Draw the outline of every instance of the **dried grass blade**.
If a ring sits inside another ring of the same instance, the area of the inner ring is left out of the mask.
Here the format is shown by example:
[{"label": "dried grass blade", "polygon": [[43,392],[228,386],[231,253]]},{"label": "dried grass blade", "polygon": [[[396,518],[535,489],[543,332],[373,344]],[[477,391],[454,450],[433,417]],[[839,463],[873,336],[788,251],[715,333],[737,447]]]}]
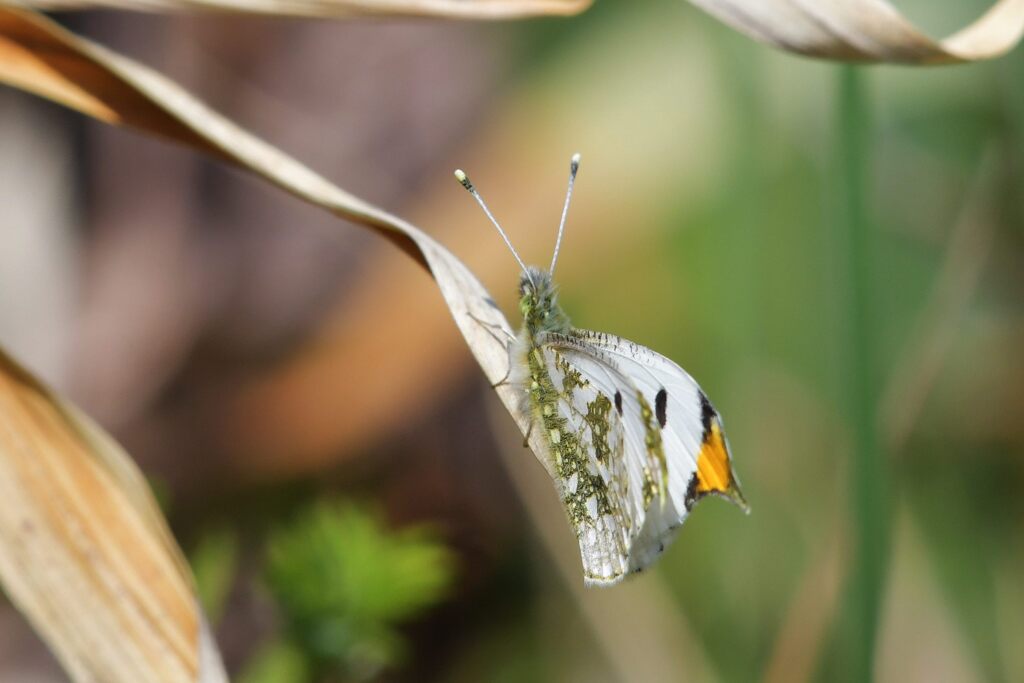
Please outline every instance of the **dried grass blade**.
[{"label": "dried grass blade", "polygon": [[938,64],[985,60],[1004,54],[1018,44],[1024,31],[1024,0],[999,0],[978,20],[943,40],[934,40],[921,31],[885,0],[690,0],[695,4],[737,30],[759,41],[788,51],[815,57],[860,62],[885,62],[911,64]]},{"label": "dried grass blade", "polygon": [[226,680],[214,645],[202,625],[203,618],[192,590],[189,572],[144,480],[126,453],[91,421],[48,390],[0,350],[0,578],[9,597],[30,620],[74,679],[82,681],[138,682],[191,681],[215,682]]},{"label": "dried grass blade", "polygon": [[577,14],[587,9],[593,0],[154,0],[24,0],[18,4],[23,7],[49,11],[100,8],[110,8],[151,12],[221,12],[323,18],[340,18],[366,16],[405,17],[432,17],[456,19],[498,20],[545,16],[564,16]]},{"label": "dried grass blade", "polygon": [[[225,160],[251,172],[294,195],[335,214],[378,231],[427,267],[434,277],[460,329],[488,378],[495,383],[506,374],[507,354],[503,344],[495,340],[494,329],[510,330],[509,325],[479,281],[454,255],[416,227],[340,189],[299,162],[221,116],[165,77],[142,65],[69,32],[46,17],[27,10],[0,8],[0,80],[36,93],[104,121],[170,139]],[[499,387],[499,394],[524,426],[526,422],[507,387]]]}]

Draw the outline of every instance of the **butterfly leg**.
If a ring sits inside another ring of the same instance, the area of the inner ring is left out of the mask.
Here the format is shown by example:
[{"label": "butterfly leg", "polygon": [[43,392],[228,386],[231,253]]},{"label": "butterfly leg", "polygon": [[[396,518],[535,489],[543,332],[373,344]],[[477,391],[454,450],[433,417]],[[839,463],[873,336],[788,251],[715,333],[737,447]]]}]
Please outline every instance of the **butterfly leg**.
[{"label": "butterfly leg", "polygon": [[534,420],[531,419],[529,424],[527,433],[524,438],[523,445],[524,449],[529,447],[529,441],[531,437],[534,424]]},{"label": "butterfly leg", "polygon": [[466,314],[469,317],[486,330],[498,343],[502,343],[502,339],[493,331],[497,330],[505,335],[506,341],[510,342],[514,340],[515,336],[502,326],[495,323],[490,323],[479,318],[471,312],[467,310]]},{"label": "butterfly leg", "polygon": [[509,357],[508,368],[504,376],[496,383],[491,384],[491,389],[496,389],[499,387],[508,383],[512,371],[511,352],[511,346],[512,342],[510,339],[506,344],[506,351]]}]

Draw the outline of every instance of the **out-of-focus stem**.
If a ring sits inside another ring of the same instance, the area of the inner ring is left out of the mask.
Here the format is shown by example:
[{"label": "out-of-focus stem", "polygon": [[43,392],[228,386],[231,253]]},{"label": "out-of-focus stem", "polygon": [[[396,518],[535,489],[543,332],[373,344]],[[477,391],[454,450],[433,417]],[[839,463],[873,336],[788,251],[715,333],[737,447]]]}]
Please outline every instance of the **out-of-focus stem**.
[{"label": "out-of-focus stem", "polygon": [[838,236],[842,311],[845,338],[842,351],[844,404],[853,438],[849,473],[853,547],[842,634],[845,645],[843,663],[851,681],[869,681],[873,678],[876,638],[888,544],[887,474],[875,420],[875,407],[878,397],[873,286],[874,227],[871,223],[868,198],[870,126],[863,70],[847,65],[839,71],[836,145],[839,158],[836,179],[840,200],[836,226]]}]

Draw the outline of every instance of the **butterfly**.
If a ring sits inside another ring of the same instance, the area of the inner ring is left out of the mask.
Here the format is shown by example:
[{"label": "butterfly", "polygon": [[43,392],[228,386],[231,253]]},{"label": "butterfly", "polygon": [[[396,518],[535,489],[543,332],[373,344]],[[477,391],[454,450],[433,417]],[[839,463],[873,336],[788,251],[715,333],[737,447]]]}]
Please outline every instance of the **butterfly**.
[{"label": "butterfly", "polygon": [[553,278],[581,155],[576,154],[571,159],[569,181],[551,264],[547,271],[526,265],[464,171],[455,171],[456,178],[473,196],[497,230],[522,269],[518,292],[523,324],[519,333],[509,340],[510,370],[506,378],[519,396],[525,413],[530,416],[530,432],[539,429],[543,446],[538,456],[552,477],[570,523],[578,539],[586,585],[614,585],[630,574],[644,570],[665,550],[696,503],[710,494],[725,497],[750,512],[732,468],[732,458],[721,418],[700,386],[675,362],[645,347],[610,334],[574,328],[557,302],[557,290]]}]

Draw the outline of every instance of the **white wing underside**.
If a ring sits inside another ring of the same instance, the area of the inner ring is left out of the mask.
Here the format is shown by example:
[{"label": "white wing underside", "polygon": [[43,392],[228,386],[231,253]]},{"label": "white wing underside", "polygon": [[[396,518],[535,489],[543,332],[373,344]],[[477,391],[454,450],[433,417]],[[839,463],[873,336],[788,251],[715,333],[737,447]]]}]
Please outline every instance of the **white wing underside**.
[{"label": "white wing underside", "polygon": [[[596,501],[585,503],[588,514],[574,518],[571,509],[580,480],[555,475],[556,484],[577,533],[587,584],[610,584],[619,581],[624,575],[644,569],[665,549],[688,514],[687,493],[694,477],[703,439],[702,400],[706,402],[696,382],[674,362],[646,348],[614,336],[580,329],[567,334],[546,334],[536,339],[548,372],[559,394],[558,411],[584,448],[586,466],[606,484],[608,504],[597,510]],[[604,405],[601,396],[612,405],[605,423],[593,418],[595,405]],[[652,427],[660,434],[661,452],[654,452],[648,442]],[[598,453],[602,430],[607,433],[608,454],[602,458]],[[565,377],[577,373],[582,383],[571,381],[566,391]],[[656,416],[651,418],[661,391],[666,393]]]}]

